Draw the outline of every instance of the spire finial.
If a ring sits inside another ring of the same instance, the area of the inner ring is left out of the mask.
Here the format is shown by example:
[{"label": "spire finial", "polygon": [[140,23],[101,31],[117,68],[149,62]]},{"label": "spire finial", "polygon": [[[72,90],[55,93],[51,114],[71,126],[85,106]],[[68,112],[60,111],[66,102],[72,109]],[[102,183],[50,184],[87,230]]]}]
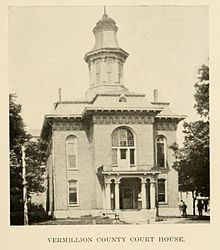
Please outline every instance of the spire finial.
[{"label": "spire finial", "polygon": [[106,18],[108,17],[106,11],[106,6],[104,6],[104,12],[103,17]]}]

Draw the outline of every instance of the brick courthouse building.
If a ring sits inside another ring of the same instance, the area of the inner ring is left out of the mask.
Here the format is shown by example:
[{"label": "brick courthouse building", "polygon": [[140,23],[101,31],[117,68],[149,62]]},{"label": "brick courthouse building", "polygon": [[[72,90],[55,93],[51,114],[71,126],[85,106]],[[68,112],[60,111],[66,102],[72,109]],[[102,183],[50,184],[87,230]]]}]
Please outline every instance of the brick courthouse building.
[{"label": "brick courthouse building", "polygon": [[90,84],[84,101],[59,101],[55,104],[54,113],[45,116],[41,134],[41,138],[47,142],[47,169],[48,173],[47,208],[48,213],[53,214],[55,218],[75,217],[88,214],[97,215],[104,212],[117,211],[121,215],[127,211],[145,216],[155,217],[157,207],[160,214],[176,214],[178,205],[178,174],[172,167],[173,156],[169,146],[176,141],[177,123],[185,117],[176,115],[170,111],[169,103],[159,102],[157,96],[157,90],[154,91],[154,101],[146,100],[145,94],[135,93],[129,91],[123,81],[123,66],[129,54],[118,46],[116,34],[118,29],[114,20],[109,18],[105,12],[102,19],[98,21],[93,31],[95,38],[95,46],[91,51],[85,54],[85,60],[89,68]]}]

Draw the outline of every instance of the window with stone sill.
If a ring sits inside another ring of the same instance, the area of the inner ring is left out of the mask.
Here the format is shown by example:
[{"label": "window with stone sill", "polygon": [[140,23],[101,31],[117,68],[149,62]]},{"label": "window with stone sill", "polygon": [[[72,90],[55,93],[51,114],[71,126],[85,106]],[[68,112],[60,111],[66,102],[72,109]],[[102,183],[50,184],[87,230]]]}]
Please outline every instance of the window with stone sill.
[{"label": "window with stone sill", "polygon": [[77,206],[78,204],[78,184],[76,180],[71,180],[70,182],[69,180],[68,190],[69,188],[68,204],[71,206]]},{"label": "window with stone sill", "polygon": [[165,203],[166,201],[166,180],[164,179],[158,179],[158,202],[161,203]]}]

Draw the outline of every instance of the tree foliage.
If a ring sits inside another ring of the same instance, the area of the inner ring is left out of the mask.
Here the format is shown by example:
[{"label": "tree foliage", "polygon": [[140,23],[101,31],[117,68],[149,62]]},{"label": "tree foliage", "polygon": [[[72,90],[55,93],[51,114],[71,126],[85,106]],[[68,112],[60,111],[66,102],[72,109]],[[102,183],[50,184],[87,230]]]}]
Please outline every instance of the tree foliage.
[{"label": "tree foliage", "polygon": [[43,151],[41,150],[39,140],[32,140],[27,143],[25,152],[26,154],[26,172],[27,188],[29,193],[32,192],[41,192],[45,191],[44,183],[45,177],[44,178],[45,169],[45,165],[44,167],[45,161],[45,155]]},{"label": "tree foliage", "polygon": [[199,80],[195,85],[195,90],[196,92],[194,96],[196,102],[194,106],[197,110],[198,114],[203,118],[208,118],[209,114],[209,67],[206,65],[202,65],[198,72],[199,76],[198,78]]},{"label": "tree foliage", "polygon": [[17,157],[19,158],[21,151],[20,149],[22,144],[28,139],[28,137],[25,130],[25,126],[23,120],[21,116],[21,105],[16,103],[16,95],[14,94],[10,94],[9,97],[9,116],[10,136],[10,150],[13,150]]},{"label": "tree foliage", "polygon": [[199,81],[195,85],[195,93],[194,97],[196,102],[194,106],[200,116],[199,120],[194,122],[184,123],[183,128],[184,138],[183,147],[180,148],[176,143],[170,147],[173,149],[176,161],[174,162],[173,166],[179,173],[179,182],[181,191],[195,191],[203,195],[209,195],[209,67],[203,64],[199,70]]},{"label": "tree foliage", "polygon": [[18,211],[22,210],[23,179],[22,178],[22,154],[21,149],[24,144],[26,149],[25,151],[26,155],[25,161],[26,163],[26,173],[27,189],[28,193],[33,192],[44,192],[44,175],[45,169],[43,165],[45,160],[44,154],[40,149],[40,145],[38,140],[31,140],[33,139],[25,130],[25,125],[22,118],[21,113],[21,105],[16,103],[16,94],[9,94],[9,113],[10,147],[10,197],[11,211]]}]

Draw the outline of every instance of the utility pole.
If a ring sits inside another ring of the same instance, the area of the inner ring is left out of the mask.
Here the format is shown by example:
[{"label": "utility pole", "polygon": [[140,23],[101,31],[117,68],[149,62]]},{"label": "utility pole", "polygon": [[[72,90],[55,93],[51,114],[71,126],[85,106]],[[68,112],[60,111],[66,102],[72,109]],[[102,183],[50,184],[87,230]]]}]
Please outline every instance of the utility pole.
[{"label": "utility pole", "polygon": [[25,150],[26,150],[25,146],[22,146],[22,171],[23,187],[23,195],[24,211],[24,225],[28,225],[28,214],[27,197],[27,187],[26,183],[27,185],[26,178],[26,167],[25,154]]}]

